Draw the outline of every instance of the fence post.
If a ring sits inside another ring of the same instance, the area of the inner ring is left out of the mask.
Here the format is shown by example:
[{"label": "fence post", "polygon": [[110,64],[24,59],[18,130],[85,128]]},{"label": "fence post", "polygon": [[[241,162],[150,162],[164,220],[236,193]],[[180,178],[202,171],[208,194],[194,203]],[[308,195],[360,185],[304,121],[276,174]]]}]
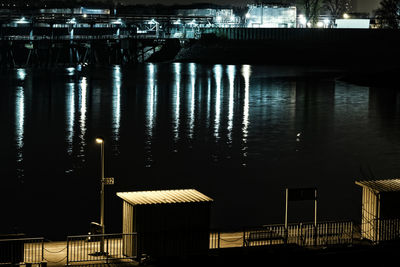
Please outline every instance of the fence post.
[{"label": "fence post", "polygon": [[66,265],[69,266],[69,237],[67,237],[67,252]]},{"label": "fence post", "polygon": [[44,239],[43,237],[41,241],[43,242],[41,242],[42,244],[42,255],[41,260],[43,263],[44,259]]},{"label": "fence post", "polygon": [[288,237],[289,235],[288,226],[285,226],[284,231],[284,243],[285,245],[288,244]]},{"label": "fence post", "polygon": [[298,243],[301,247],[302,243],[302,223],[299,223],[298,228]]},{"label": "fence post", "polygon": [[[106,238],[106,251],[105,252],[106,262],[108,265],[108,260],[109,256],[108,258],[109,244],[109,238]],[[103,236],[102,238],[104,238],[104,233]]]},{"label": "fence post", "polygon": [[313,242],[315,247],[316,245],[317,247],[318,235],[317,237],[318,231],[317,226],[318,225],[314,224],[314,242]]},{"label": "fence post", "polygon": [[351,226],[351,245],[355,244],[354,243],[354,226],[353,222],[350,222]]},{"label": "fence post", "polygon": [[220,230],[218,230],[218,242],[217,240],[218,244],[218,250],[220,247]]},{"label": "fence post", "polygon": [[247,229],[243,228],[243,247],[245,247],[246,243],[246,230]]}]

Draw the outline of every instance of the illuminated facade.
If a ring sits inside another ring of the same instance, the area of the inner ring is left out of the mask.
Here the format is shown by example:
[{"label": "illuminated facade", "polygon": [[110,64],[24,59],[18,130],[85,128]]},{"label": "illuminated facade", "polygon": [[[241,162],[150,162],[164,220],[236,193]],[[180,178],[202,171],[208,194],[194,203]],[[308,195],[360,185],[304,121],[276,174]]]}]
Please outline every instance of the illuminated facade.
[{"label": "illuminated facade", "polygon": [[259,4],[255,5],[248,5],[248,12],[246,15],[246,27],[273,28],[296,28],[296,22],[297,10],[295,6],[280,6]]}]

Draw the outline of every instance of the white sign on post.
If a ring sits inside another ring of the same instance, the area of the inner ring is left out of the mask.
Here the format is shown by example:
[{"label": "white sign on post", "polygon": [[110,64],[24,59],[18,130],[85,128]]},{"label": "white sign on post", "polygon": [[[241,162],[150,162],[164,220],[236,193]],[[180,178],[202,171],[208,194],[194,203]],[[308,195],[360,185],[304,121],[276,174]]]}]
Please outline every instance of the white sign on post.
[{"label": "white sign on post", "polygon": [[102,182],[104,183],[102,184],[109,185],[114,185],[114,177],[109,177],[111,178],[104,178]]}]

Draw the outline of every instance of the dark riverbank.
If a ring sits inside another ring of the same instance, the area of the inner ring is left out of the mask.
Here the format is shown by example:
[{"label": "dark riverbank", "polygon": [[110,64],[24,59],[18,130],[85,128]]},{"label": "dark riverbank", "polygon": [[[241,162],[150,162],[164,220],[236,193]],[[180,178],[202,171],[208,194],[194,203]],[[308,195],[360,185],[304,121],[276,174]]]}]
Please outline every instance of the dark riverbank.
[{"label": "dark riverbank", "polygon": [[365,246],[340,247],[324,248],[301,248],[294,246],[256,247],[219,250],[206,256],[194,256],[183,259],[171,259],[167,261],[149,263],[149,265],[158,266],[239,266],[297,266],[301,265],[312,266],[393,266],[393,260],[396,256],[400,248],[399,243],[391,244],[379,245],[375,247]]}]

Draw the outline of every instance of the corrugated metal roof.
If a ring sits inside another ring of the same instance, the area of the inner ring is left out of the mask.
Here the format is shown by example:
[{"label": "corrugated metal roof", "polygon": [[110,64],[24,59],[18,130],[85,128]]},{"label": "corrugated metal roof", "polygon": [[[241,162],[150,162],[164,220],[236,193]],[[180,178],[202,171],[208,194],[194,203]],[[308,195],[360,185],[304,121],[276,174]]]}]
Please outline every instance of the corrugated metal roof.
[{"label": "corrugated metal roof", "polygon": [[388,179],[386,180],[380,180],[360,181],[356,181],[355,183],[360,186],[367,187],[377,192],[393,192],[400,191],[400,179]]},{"label": "corrugated metal roof", "polygon": [[147,191],[121,192],[118,192],[117,195],[124,200],[133,205],[141,205],[164,204],[179,203],[202,202],[210,202],[214,200],[210,198],[194,189],[180,189],[178,190],[169,190]]}]

